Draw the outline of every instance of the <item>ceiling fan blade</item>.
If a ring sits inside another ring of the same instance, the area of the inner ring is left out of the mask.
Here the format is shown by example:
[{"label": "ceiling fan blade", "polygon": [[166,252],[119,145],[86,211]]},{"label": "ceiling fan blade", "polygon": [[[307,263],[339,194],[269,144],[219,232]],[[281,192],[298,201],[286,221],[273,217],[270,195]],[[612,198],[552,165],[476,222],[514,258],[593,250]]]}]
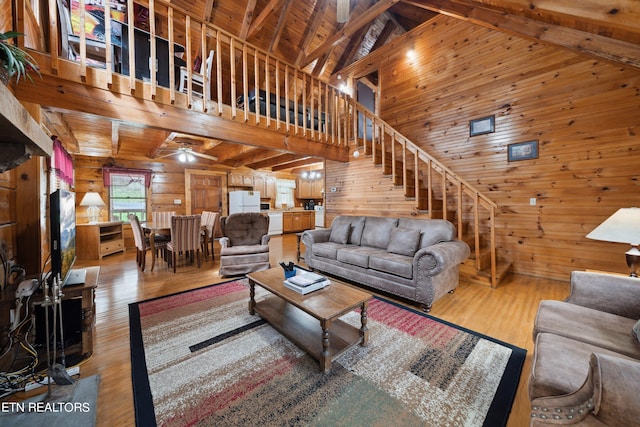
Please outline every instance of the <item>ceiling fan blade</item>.
[{"label": "ceiling fan blade", "polygon": [[217,161],[218,159],[217,157],[201,153],[194,151],[193,151],[190,153],[196,156],[214,161]]},{"label": "ceiling fan blade", "polygon": [[159,159],[168,157],[173,156],[179,153],[175,152],[171,152],[173,153],[170,153],[155,157],[155,159]]}]

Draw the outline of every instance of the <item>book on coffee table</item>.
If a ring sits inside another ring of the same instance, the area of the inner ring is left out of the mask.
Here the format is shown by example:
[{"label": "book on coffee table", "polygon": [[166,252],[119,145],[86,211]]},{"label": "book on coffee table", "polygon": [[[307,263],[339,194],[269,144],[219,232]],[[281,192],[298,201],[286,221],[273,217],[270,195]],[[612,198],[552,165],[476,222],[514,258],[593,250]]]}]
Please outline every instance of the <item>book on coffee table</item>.
[{"label": "book on coffee table", "polygon": [[302,294],[306,294],[322,288],[323,288],[331,282],[326,277],[312,272],[306,272],[301,274],[291,277],[284,281],[284,285],[288,288],[293,290]]}]

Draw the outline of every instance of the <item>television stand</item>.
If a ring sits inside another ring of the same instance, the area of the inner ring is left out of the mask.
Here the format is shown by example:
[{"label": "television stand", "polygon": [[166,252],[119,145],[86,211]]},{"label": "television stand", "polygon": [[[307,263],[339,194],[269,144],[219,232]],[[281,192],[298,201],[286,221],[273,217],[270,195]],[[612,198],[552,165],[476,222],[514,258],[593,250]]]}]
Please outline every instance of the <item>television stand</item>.
[{"label": "television stand", "polygon": [[67,286],[80,285],[85,283],[87,271],[85,267],[81,269],[73,269],[71,270],[67,279],[64,284],[65,288]]}]

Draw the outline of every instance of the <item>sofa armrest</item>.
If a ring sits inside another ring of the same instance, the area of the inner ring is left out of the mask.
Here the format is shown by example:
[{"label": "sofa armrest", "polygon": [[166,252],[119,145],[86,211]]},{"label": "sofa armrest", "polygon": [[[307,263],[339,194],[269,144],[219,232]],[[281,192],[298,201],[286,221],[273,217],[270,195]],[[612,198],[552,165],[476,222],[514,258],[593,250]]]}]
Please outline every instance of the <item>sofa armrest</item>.
[{"label": "sofa armrest", "polygon": [[470,248],[465,242],[458,240],[438,243],[418,250],[414,256],[413,263],[415,270],[427,271],[427,275],[432,276],[457,265],[463,262],[470,254]]},{"label": "sofa armrest", "polygon": [[307,230],[303,232],[301,239],[302,243],[307,247],[311,246],[315,243],[325,242],[329,241],[329,239],[331,232],[331,228],[320,228],[322,229]]},{"label": "sofa armrest", "polygon": [[640,279],[631,277],[580,271],[572,271],[571,276],[571,291],[569,297],[564,301],[574,304],[633,319],[640,319]]},{"label": "sofa armrest", "polygon": [[539,398],[532,400],[531,425],[554,424],[575,424],[579,421],[588,417],[593,417],[600,423],[596,425],[618,426],[635,425],[640,418],[640,407],[637,403],[637,398],[640,394],[640,361],[636,361],[598,353],[592,353],[590,359],[590,366],[587,378],[582,387],[575,392],[565,395]]},{"label": "sofa armrest", "polygon": [[261,245],[268,245],[268,244],[270,240],[270,235],[266,234],[262,236],[261,241]]}]

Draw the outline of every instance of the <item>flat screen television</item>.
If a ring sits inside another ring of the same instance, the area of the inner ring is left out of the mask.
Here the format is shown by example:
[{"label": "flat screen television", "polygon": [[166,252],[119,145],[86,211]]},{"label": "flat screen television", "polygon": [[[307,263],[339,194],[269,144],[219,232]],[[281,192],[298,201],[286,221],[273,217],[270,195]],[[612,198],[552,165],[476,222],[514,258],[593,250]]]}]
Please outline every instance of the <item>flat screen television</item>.
[{"label": "flat screen television", "polygon": [[65,190],[59,189],[50,195],[50,218],[51,240],[51,274],[50,279],[52,284],[54,277],[60,277],[62,287],[67,283],[74,264],[76,259],[76,216],[75,193]]}]

